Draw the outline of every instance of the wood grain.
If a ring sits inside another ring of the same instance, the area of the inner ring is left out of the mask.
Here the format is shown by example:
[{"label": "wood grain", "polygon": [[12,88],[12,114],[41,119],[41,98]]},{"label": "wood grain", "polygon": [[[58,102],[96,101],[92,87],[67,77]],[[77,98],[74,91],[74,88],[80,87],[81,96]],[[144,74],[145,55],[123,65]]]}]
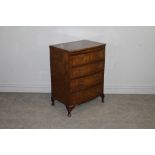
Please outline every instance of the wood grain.
[{"label": "wood grain", "polygon": [[100,71],[100,72],[87,76],[84,77],[71,80],[70,84],[70,88],[71,92],[75,92],[85,89],[87,89],[96,85],[100,83],[102,83],[103,79],[103,71]]},{"label": "wood grain", "polygon": [[103,50],[102,48],[102,50],[94,52],[91,52],[84,54],[75,55],[70,57],[70,65],[73,66],[79,66],[85,64],[87,64],[98,61],[103,60],[104,55]]},{"label": "wood grain", "polygon": [[89,41],[84,40],[82,41],[81,41],[66,43],[50,46],[50,57],[51,79],[51,95],[52,105],[54,105],[54,100],[58,100],[66,105],[67,110],[68,112],[68,116],[71,116],[71,112],[74,107],[79,104],[83,103],[92,99],[98,96],[102,96],[102,102],[104,99],[104,76],[105,54],[105,44]]},{"label": "wood grain", "polygon": [[104,64],[103,61],[104,60],[100,61],[90,64],[85,65],[78,67],[71,68],[70,77],[71,79],[78,78],[85,76],[88,76],[96,73],[100,71],[103,71]]}]

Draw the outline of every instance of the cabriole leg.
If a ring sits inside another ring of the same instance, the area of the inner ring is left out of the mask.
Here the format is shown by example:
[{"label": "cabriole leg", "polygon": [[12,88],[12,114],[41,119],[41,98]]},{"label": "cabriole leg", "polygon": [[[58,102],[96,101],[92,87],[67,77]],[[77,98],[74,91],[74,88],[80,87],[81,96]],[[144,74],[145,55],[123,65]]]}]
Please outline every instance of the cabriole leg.
[{"label": "cabriole leg", "polygon": [[101,95],[102,103],[104,103],[104,99],[105,95],[103,94]]},{"label": "cabriole leg", "polygon": [[74,106],[66,106],[66,108],[68,112],[67,116],[68,114],[68,117],[71,117],[71,111],[73,110]]},{"label": "cabriole leg", "polygon": [[55,104],[55,100],[53,96],[51,96],[51,100],[52,104],[50,105],[54,106]]}]

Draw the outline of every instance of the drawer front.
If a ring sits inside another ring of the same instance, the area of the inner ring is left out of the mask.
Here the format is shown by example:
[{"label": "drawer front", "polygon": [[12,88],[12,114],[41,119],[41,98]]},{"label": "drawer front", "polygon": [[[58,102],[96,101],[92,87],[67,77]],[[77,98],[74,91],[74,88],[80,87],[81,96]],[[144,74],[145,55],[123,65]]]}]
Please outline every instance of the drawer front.
[{"label": "drawer front", "polygon": [[100,72],[89,76],[88,76],[77,79],[75,79],[71,80],[70,84],[70,88],[71,92],[75,92],[81,90],[89,88],[96,85],[100,83],[102,83],[103,79],[103,71]]},{"label": "drawer front", "polygon": [[71,66],[77,66],[89,63],[95,62],[101,60],[103,60],[104,56],[104,54],[103,50],[99,50],[99,51],[90,52],[88,53],[82,54],[71,56],[70,61]]},{"label": "drawer front", "polygon": [[103,71],[104,67],[104,65],[103,61],[99,61],[99,62],[93,64],[89,64],[78,67],[75,67],[71,68],[70,74],[70,78],[73,79],[75,78],[84,76],[96,73],[100,71]]},{"label": "drawer front", "polygon": [[82,103],[90,100],[102,94],[102,86],[103,88],[102,84],[102,83],[96,86],[86,90],[82,90],[82,91],[71,94],[71,104],[74,105]]}]

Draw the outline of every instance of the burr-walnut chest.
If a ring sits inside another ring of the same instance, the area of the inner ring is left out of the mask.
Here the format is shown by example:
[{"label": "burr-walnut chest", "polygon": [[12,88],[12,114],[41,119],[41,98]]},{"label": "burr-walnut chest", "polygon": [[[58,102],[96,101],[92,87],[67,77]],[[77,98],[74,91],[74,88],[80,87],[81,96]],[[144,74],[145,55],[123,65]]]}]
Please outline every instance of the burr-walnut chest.
[{"label": "burr-walnut chest", "polygon": [[54,105],[54,100],[57,100],[65,104],[68,112],[68,116],[71,116],[71,112],[72,110],[75,106],[88,101],[95,98],[99,96],[101,96],[102,102],[104,102],[104,94],[103,90],[104,86],[104,75],[105,53],[105,44],[92,41],[85,40],[82,40],[78,41],[59,44],[58,44],[50,46],[50,56],[51,78],[51,97],[52,105]]}]

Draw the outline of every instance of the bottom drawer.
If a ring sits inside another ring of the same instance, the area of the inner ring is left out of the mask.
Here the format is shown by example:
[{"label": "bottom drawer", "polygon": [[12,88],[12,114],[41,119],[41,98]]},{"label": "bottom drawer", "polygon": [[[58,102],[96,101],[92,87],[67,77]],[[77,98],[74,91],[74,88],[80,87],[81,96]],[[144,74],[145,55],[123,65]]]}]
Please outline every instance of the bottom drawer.
[{"label": "bottom drawer", "polygon": [[79,104],[90,100],[102,94],[102,86],[103,88],[102,84],[98,84],[100,85],[97,85],[93,87],[86,90],[83,90],[79,92],[73,93],[71,95],[71,104],[76,105],[74,104]]}]

